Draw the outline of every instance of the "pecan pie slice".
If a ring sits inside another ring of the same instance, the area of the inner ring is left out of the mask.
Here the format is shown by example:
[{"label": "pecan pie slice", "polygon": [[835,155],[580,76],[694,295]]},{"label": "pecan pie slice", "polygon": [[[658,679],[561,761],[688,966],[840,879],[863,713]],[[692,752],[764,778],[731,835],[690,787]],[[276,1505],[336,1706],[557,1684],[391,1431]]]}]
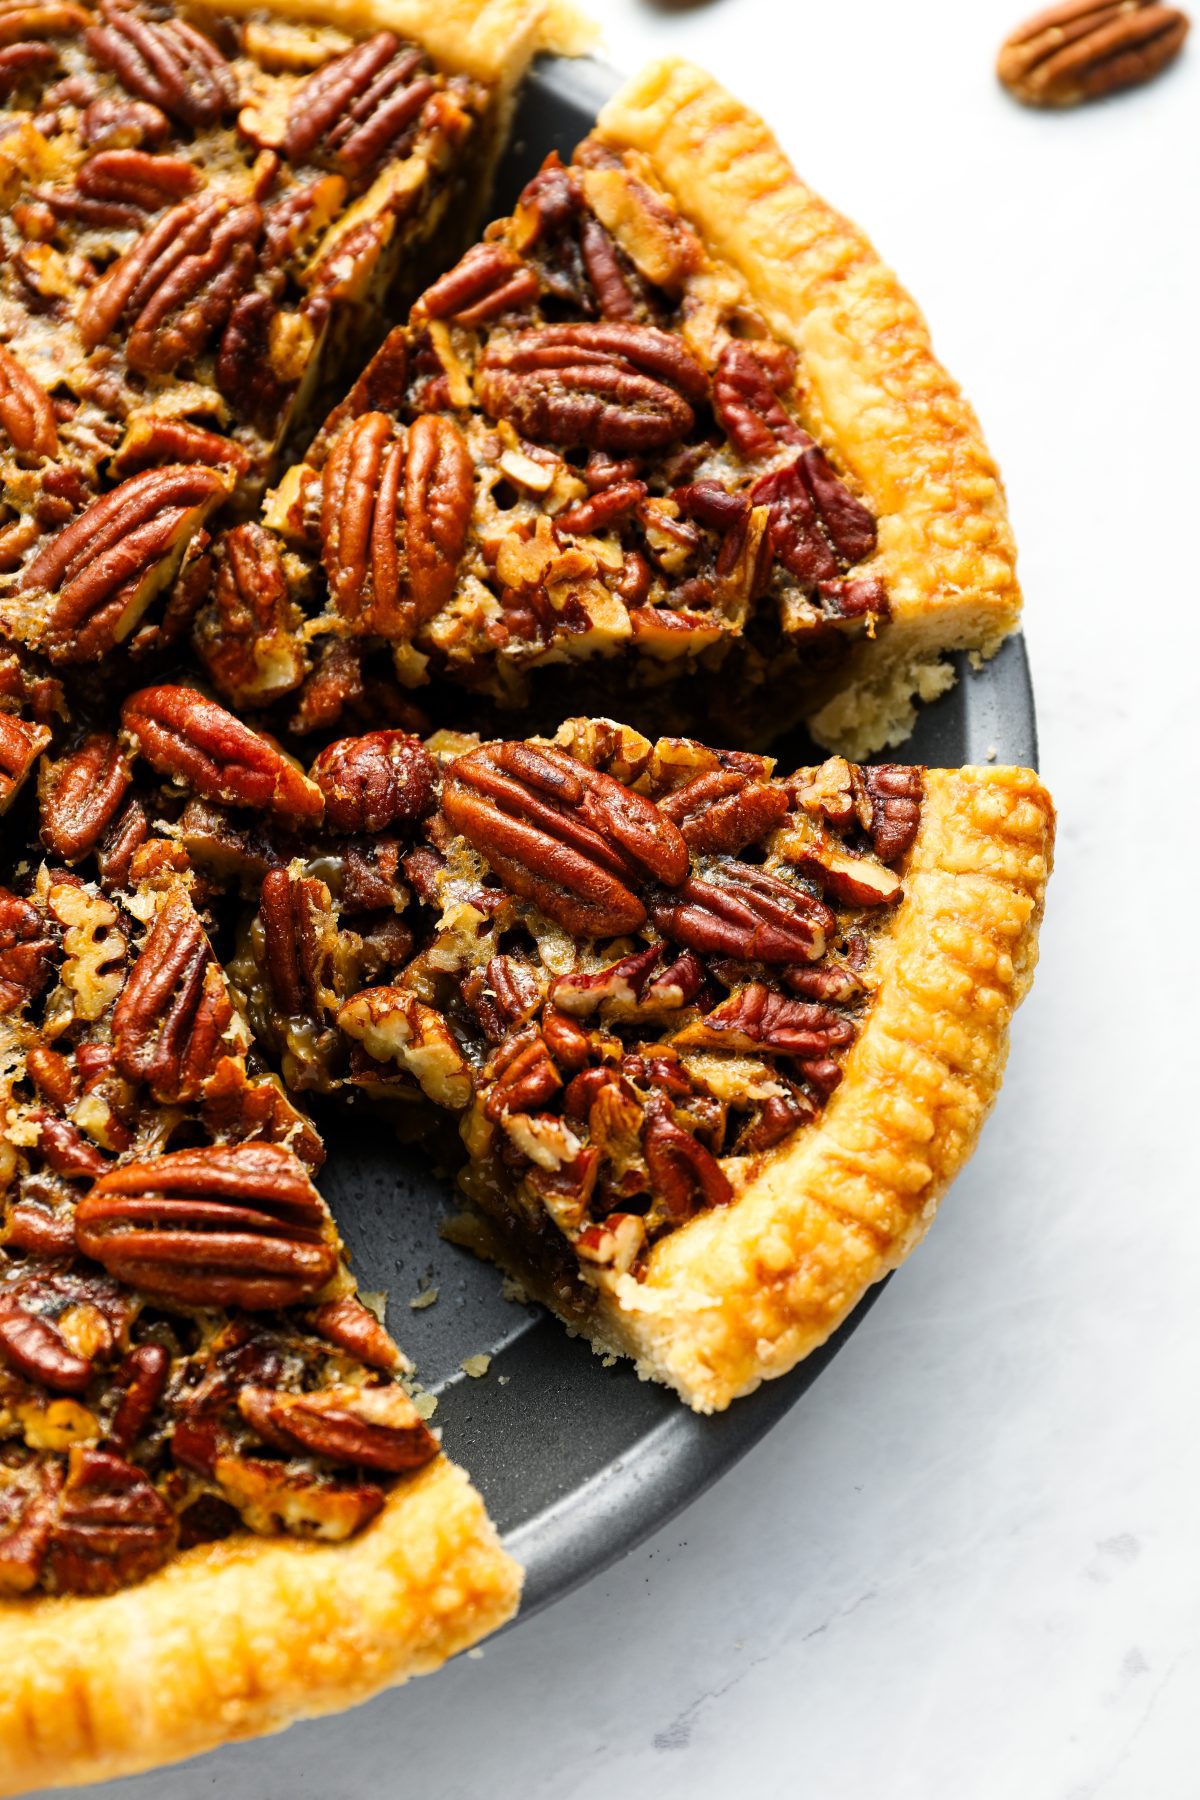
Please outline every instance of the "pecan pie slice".
[{"label": "pecan pie slice", "polygon": [[571,695],[602,706],[615,678],[637,717],[706,718],[738,741],[763,742],[783,720],[805,714],[820,739],[854,756],[898,740],[912,723],[914,697],[931,698],[953,679],[946,652],[992,653],[1017,621],[1019,599],[1001,487],[971,412],[934,357],[915,309],[862,237],[799,183],[766,130],[699,72],[674,64],[655,68],[616,97],[567,167],[553,154],[506,218],[426,290],[268,501],[260,545],[274,572],[260,612],[279,650],[249,673],[229,649],[255,633],[260,603],[246,592],[240,545],[227,550],[197,621],[196,648],[222,693],[238,704],[270,705],[286,692],[292,729],[326,726],[338,668],[392,670],[408,686],[444,677],[509,706]]},{"label": "pecan pie slice", "polygon": [[[117,740],[93,734],[47,770],[42,791],[43,832],[76,866],[51,858],[0,893],[0,1627],[8,1676],[0,1717],[6,1787],[122,1770],[183,1754],[298,1712],[318,1711],[437,1664],[512,1614],[521,1582],[464,1475],[447,1460],[405,1381],[411,1367],[350,1278],[334,1222],[314,1182],[324,1155],[319,1135],[260,1062],[210,940],[218,920],[186,858],[169,838],[128,831],[133,771]],[[140,1700],[131,1714],[111,1680],[135,1644]],[[51,1755],[30,1699],[35,1689],[56,1720]],[[225,1671],[219,1693],[203,1689],[217,1665]]]},{"label": "pecan pie slice", "polygon": [[[185,631],[207,571],[205,520],[220,505],[252,510],[286,438],[302,441],[392,313],[465,242],[484,195],[515,78],[540,36],[542,5],[506,19],[484,0],[445,19],[398,6],[391,30],[386,5],[357,19],[335,4],[287,9],[196,6],[186,16],[155,0],[96,0],[96,6],[0,0],[0,471],[0,620],[7,635],[64,663],[91,662],[134,634],[135,648],[164,647]],[[175,603],[146,621],[152,599],[179,577]]]}]

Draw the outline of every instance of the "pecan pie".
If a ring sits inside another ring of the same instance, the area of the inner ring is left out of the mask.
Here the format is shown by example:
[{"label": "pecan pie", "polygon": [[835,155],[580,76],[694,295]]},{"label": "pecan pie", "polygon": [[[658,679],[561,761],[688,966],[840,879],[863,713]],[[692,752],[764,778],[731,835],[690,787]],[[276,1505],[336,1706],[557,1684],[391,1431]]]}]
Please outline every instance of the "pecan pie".
[{"label": "pecan pie", "polygon": [[[0,1790],[125,1773],[345,1704],[439,1663],[513,1614],[521,1582],[466,1477],[446,1457],[377,1297],[359,1295],[321,1185],[320,1108],[364,1100],[457,1161],[457,1238],[500,1264],[590,1340],[712,1412],[804,1357],[918,1240],[998,1091],[1011,1015],[1030,983],[1053,836],[1051,801],[1029,770],[864,763],[944,681],[943,651],[994,649],[1017,617],[1011,548],[996,471],[909,303],[860,237],[797,183],[762,126],[695,70],[663,65],[625,89],[569,164],[550,158],[506,219],[455,263],[462,196],[492,154],[513,73],[540,38],[541,9],[512,0],[180,12],[138,0],[1,4],[0,441],[7,513],[0,523],[0,1457]],[[317,398],[405,285],[424,290],[310,440]],[[795,770],[760,743],[795,700],[835,755]],[[299,434],[295,459],[252,517],[281,446]],[[695,694],[728,734],[679,726]]]}]

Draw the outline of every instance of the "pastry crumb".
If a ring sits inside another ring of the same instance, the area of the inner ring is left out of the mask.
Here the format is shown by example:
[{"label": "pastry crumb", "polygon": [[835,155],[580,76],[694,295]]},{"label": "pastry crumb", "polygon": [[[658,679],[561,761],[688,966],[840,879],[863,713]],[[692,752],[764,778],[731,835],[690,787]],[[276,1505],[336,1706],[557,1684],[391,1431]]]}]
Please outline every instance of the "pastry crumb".
[{"label": "pastry crumb", "polygon": [[618,1360],[617,1355],[610,1353],[606,1353],[601,1358],[602,1366],[606,1368],[615,1366]]},{"label": "pastry crumb", "polygon": [[475,1379],[481,1378],[486,1375],[493,1359],[490,1354],[480,1353],[464,1358],[460,1365],[463,1371],[469,1376]]},{"label": "pastry crumb", "polygon": [[411,1396],[415,1409],[422,1420],[428,1421],[436,1411],[438,1406],[438,1400],[436,1396],[430,1393],[421,1391]]},{"label": "pastry crumb", "polygon": [[482,1660],[484,1656],[484,1650],[477,1646],[470,1649],[466,1652],[468,1659],[473,1660]]},{"label": "pastry crumb", "polygon": [[409,1307],[414,1310],[421,1310],[433,1305],[438,1300],[440,1290],[435,1284],[409,1299]]},{"label": "pastry crumb", "polygon": [[527,1292],[519,1280],[510,1275],[506,1275],[502,1283],[502,1295],[505,1300],[514,1302],[518,1304],[527,1304],[529,1299]]},{"label": "pastry crumb", "polygon": [[986,753],[986,759],[988,763],[992,763],[996,761],[998,753],[997,747],[993,744],[988,746]]},{"label": "pastry crumb", "polygon": [[511,1378],[507,1375],[501,1375],[497,1377],[498,1385],[503,1386],[508,1384]]}]

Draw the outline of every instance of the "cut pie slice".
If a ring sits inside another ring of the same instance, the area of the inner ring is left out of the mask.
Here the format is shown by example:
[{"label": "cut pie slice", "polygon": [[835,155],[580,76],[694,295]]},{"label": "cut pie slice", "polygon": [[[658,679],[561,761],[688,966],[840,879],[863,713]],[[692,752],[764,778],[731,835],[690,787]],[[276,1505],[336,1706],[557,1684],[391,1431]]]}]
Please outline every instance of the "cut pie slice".
[{"label": "cut pie slice", "polygon": [[[320,1139],[274,1078],[252,1068],[250,1040],[207,937],[199,887],[164,838],[135,845],[128,816],[121,827],[129,856],[105,853],[99,883],[44,863],[23,894],[0,890],[0,1172],[0,1630],[7,1672],[0,1707],[2,1791],[128,1773],[347,1704],[389,1683],[432,1669],[514,1613],[521,1583],[466,1476],[446,1458],[403,1379],[410,1368],[377,1315],[356,1295],[332,1219],[311,1178],[323,1155]],[[48,835],[72,837],[78,855],[98,814],[119,808],[129,776],[114,745],[91,738],[81,762],[57,769],[46,792]]]},{"label": "cut pie slice", "polygon": [[155,595],[180,577],[167,614],[140,629],[135,649],[163,648],[185,630],[202,581],[205,519],[231,497],[244,513],[255,505],[285,438],[303,440],[390,318],[468,239],[483,204],[517,78],[542,38],[547,8],[537,0],[470,0],[453,8],[395,0],[372,7],[197,7],[184,16],[151,0],[99,0],[98,6],[6,0],[0,8],[0,239],[0,461],[5,479],[0,535],[0,617],[7,635],[65,662],[92,661],[135,632]]},{"label": "cut pie slice", "polygon": [[[970,409],[934,356],[918,312],[862,236],[797,181],[766,127],[696,69],[661,64],[620,92],[567,168],[553,155],[505,219],[423,294],[266,505],[281,596],[269,616],[300,701],[286,714],[293,729],[329,724],[329,695],[390,667],[405,685],[443,676],[504,704],[550,704],[560,719],[564,693],[605,710],[613,681],[621,683],[626,717],[713,719],[730,740],[760,742],[804,714],[821,740],[855,756],[899,740],[912,725],[914,697],[929,698],[953,680],[948,651],[990,655],[1017,623],[1019,596],[1001,486]],[[277,696],[277,665],[228,672],[229,647],[253,635],[256,613],[237,577],[225,574],[200,612],[195,645],[220,690],[236,705],[266,704]]]}]

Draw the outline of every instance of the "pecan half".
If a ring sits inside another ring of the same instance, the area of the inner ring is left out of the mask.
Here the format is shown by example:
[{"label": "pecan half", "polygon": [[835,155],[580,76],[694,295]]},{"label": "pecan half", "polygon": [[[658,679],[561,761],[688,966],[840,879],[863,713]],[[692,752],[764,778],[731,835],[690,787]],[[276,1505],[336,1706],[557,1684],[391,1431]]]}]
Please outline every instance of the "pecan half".
[{"label": "pecan half", "polygon": [[755,866],[732,861],[723,865],[712,879],[691,878],[674,894],[649,899],[650,916],[664,934],[700,954],[713,953],[768,963],[817,962],[825,952],[827,938],[837,926],[833,912],[805,890],[764,872]]},{"label": "pecan half", "polygon": [[442,803],[445,816],[485,857],[508,889],[531,901],[566,930],[585,936],[611,936],[636,929],[646,918],[646,909],[631,884],[657,882],[672,888],[686,879],[688,849],[678,829],[653,803],[610,777],[550,748],[509,741],[483,747],[453,761],[447,772]]},{"label": "pecan half", "polygon": [[657,801],[660,811],[677,823],[690,850],[697,855],[737,852],[765,837],[788,814],[787,790],[779,783],[756,781],[733,769],[718,769],[702,773]]},{"label": "pecan half", "polygon": [[661,448],[688,434],[695,421],[694,405],[706,399],[709,385],[704,370],[679,338],[645,325],[618,322],[548,325],[489,344],[479,368],[478,387],[481,404],[492,417],[509,419],[522,434],[534,440],[628,454]]},{"label": "pecan half", "polygon": [[713,377],[713,406],[719,420],[738,453],[749,460],[770,455],[783,443],[810,444],[812,440],[787,414],[763,364],[749,345],[731,338],[722,349]]},{"label": "pecan half", "polygon": [[158,1099],[168,1102],[199,1096],[223,1049],[234,1016],[223,978],[202,923],[186,893],[178,889],[170,894],[156,917],[114,1008],[112,1027],[117,1067],[128,1080],[146,1082]]},{"label": "pecan half", "polygon": [[341,739],[323,749],[311,768],[310,775],[325,797],[325,818],[334,829],[350,833],[378,833],[397,823],[413,823],[425,816],[433,805],[436,770],[432,759],[418,738],[402,731],[377,731],[360,737]]},{"label": "pecan half", "polygon": [[1013,96],[1027,105],[1045,107],[1070,106],[1151,81],[1171,64],[1181,51],[1190,25],[1186,15],[1179,9],[1145,0],[1068,0],[1028,19],[1005,40],[996,63],[999,80]]},{"label": "pecan half", "polygon": [[292,103],[282,149],[293,164],[316,155],[357,180],[370,175],[414,122],[436,86],[427,73],[423,53],[412,45],[403,45],[393,33],[383,30],[323,66],[300,87]]},{"label": "pecan half", "polygon": [[401,628],[402,579],[398,529],[406,457],[403,439],[396,435],[391,418],[380,412],[367,412],[344,427],[329,455],[322,476],[321,533],[322,557],[335,603],[342,616],[360,623],[364,629],[385,636]]},{"label": "pecan half", "polygon": [[237,84],[231,68],[214,44],[182,19],[152,20],[130,6],[104,0],[100,9],[103,22],[86,31],[90,52],[101,65],[113,71],[129,93],[161,109],[184,125],[199,128],[211,126],[238,104]]},{"label": "pecan half", "polygon": [[316,878],[294,874],[283,867],[269,872],[262,883],[260,914],[263,930],[263,956],[275,1006],[285,1015],[306,1015],[319,1020],[336,1005],[333,983],[333,967],[337,941],[337,927],[328,886]]},{"label": "pecan half", "polygon": [[409,429],[403,501],[409,591],[418,625],[433,616],[450,600],[464,547],[474,498],[474,471],[470,453],[454,420],[429,413],[418,418]]},{"label": "pecan half", "polygon": [[885,863],[891,863],[907,852],[915,840],[919,826],[924,787],[922,770],[919,766],[881,765],[853,767],[851,774],[857,814],[861,824],[870,837],[876,854]]},{"label": "pecan half", "polygon": [[647,1105],[643,1139],[643,1148],[656,1204],[673,1224],[683,1224],[701,1205],[718,1206],[729,1204],[733,1198],[732,1184],[717,1160],[693,1135],[674,1120],[669,1103],[653,1098]]},{"label": "pecan half", "polygon": [[143,374],[170,374],[183,362],[197,355],[224,326],[234,305],[252,278],[256,260],[255,247],[262,224],[261,209],[253,202],[234,204],[228,196],[203,192],[162,214],[89,290],[79,312],[79,328],[85,347],[96,348],[123,319],[130,323],[124,352],[132,368]]},{"label": "pecan half", "polygon": [[17,584],[19,593],[41,589],[54,598],[45,642],[51,654],[65,661],[83,661],[100,655],[128,635],[155,595],[174,576],[190,538],[210,509],[229,491],[225,473],[203,465],[172,465],[143,471],[94,501],[27,564]]},{"label": "pecan half", "polygon": [[211,601],[198,615],[192,641],[213,680],[225,696],[239,706],[263,705],[299,686],[306,672],[307,658],[295,633],[301,617],[290,593],[278,540],[256,523],[250,521],[224,533]]},{"label": "pecan half", "polygon": [[44,763],[39,778],[40,832],[42,843],[67,862],[78,861],[93,849],[114,818],[133,778],[131,768],[113,734],[95,731],[62,758]]},{"label": "pecan half", "polygon": [[141,690],[128,698],[122,709],[122,723],[137,749],[155,768],[208,798],[225,804],[269,811],[289,820],[316,821],[325,809],[321,790],[268,738],[250,729],[225,709],[190,688],[164,685]]},{"label": "pecan half", "polygon": [[175,1516],[141,1469],[110,1452],[88,1448],[73,1450],[46,1551],[43,1582],[51,1592],[97,1595],[111,1593],[143,1578],[167,1560],[175,1548],[178,1530]]},{"label": "pecan half", "polygon": [[80,1250],[100,1263],[119,1280],[185,1306],[240,1306],[255,1311],[294,1304],[316,1293],[332,1275],[337,1263],[337,1238],[329,1213],[300,1161],[285,1148],[267,1144],[175,1151],[148,1163],[129,1162],[100,1179],[76,1211],[76,1235]]},{"label": "pecan half", "polygon": [[828,1057],[834,1050],[847,1047],[856,1037],[853,1023],[826,1005],[800,1000],[773,992],[762,983],[753,983],[735,993],[677,1036],[675,1043],[741,1051],[760,1050],[807,1059]]},{"label": "pecan half", "polygon": [[97,152],[84,163],[76,175],[75,185],[79,193],[96,201],[114,203],[133,208],[136,223],[142,222],[135,215],[140,212],[156,212],[169,203],[181,200],[200,186],[201,178],[196,166],[185,158],[132,148],[109,148]]},{"label": "pecan half", "polygon": [[79,129],[83,143],[91,149],[102,147],[123,148],[156,147],[171,135],[170,121],[160,108],[147,102],[128,100],[115,96],[105,96],[89,102],[81,115]]},{"label": "pecan half", "polygon": [[876,546],[876,527],[873,515],[846,488],[819,447],[812,445],[785,466],[757,479],[750,491],[752,502],[769,506],[769,538],[773,554],[800,582],[811,585],[838,577],[841,559],[851,565],[872,554]]},{"label": "pecan half", "polygon": [[47,726],[24,720],[8,713],[0,712],[0,815],[4,812],[13,800],[50,742],[52,734]]},{"label": "pecan half", "polygon": [[58,451],[58,433],[49,396],[5,346],[0,345],[0,425],[17,454],[40,458],[53,458]]},{"label": "pecan half", "polygon": [[427,318],[447,318],[464,327],[473,327],[530,304],[538,297],[539,285],[535,272],[502,243],[484,243],[473,246],[455,266],[431,285],[420,298],[418,306]]},{"label": "pecan half", "polygon": [[391,1385],[374,1387],[335,1387],[312,1393],[288,1394],[257,1387],[243,1387],[238,1396],[239,1412],[264,1441],[285,1452],[321,1456],[333,1461],[397,1475],[421,1466],[437,1456],[440,1447],[402,1387]]},{"label": "pecan half", "polygon": [[315,1333],[369,1367],[391,1373],[399,1372],[409,1365],[380,1320],[356,1297],[348,1296],[341,1299],[329,1301],[314,1309],[307,1317],[307,1323]]},{"label": "pecan half", "polygon": [[118,1369],[116,1379],[121,1392],[107,1437],[107,1444],[120,1451],[128,1450],[136,1441],[153,1413],[165,1389],[170,1371],[170,1356],[162,1344],[146,1343],[131,1350]]}]

